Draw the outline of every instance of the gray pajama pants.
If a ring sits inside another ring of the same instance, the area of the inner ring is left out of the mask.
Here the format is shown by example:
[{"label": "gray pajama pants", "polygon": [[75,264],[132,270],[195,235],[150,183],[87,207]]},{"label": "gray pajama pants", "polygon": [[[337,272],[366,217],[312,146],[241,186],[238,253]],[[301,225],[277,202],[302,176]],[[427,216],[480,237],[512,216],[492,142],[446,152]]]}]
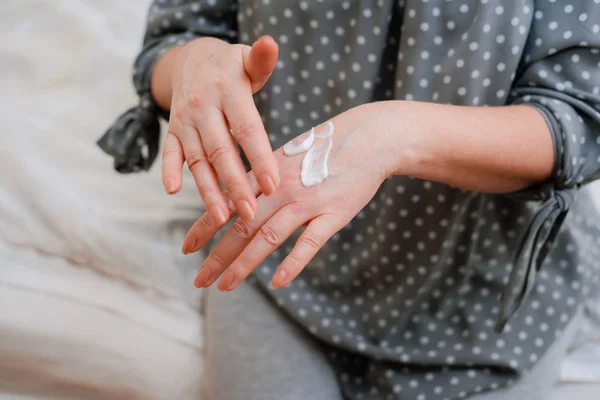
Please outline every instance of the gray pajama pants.
[{"label": "gray pajama pants", "polygon": [[[311,338],[288,319],[256,289],[249,285],[243,284],[233,292],[222,293],[214,288],[209,289],[205,321],[207,350],[205,382],[207,393],[206,400],[343,400],[336,378],[325,357]],[[563,357],[577,330],[581,312],[569,325],[560,340],[554,344],[527,376],[511,388],[472,397],[469,400],[544,400],[548,398],[557,374],[560,361]]]}]

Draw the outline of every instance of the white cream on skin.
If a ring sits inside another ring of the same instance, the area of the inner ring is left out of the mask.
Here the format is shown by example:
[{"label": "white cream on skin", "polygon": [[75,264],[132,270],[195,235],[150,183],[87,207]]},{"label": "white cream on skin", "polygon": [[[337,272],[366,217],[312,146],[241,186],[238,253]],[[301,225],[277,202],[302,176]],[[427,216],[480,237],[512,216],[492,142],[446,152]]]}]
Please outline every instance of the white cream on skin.
[{"label": "white cream on skin", "polygon": [[291,156],[303,153],[309,150],[313,144],[315,139],[314,128],[311,128],[309,135],[301,141],[299,137],[295,138],[286,144],[284,146],[283,151],[286,156]]},{"label": "white cream on skin", "polygon": [[323,182],[328,177],[328,156],[333,143],[331,138],[327,138],[323,143],[320,141],[312,147],[311,147],[302,160],[301,178],[302,186],[309,187],[315,186]]},{"label": "white cream on skin", "polygon": [[320,135],[315,135],[316,138],[320,138],[323,139],[332,137],[332,136],[334,132],[334,126],[332,122],[328,121],[325,125],[325,129],[323,131]]},{"label": "white cream on skin", "polygon": [[325,128],[320,135],[316,135],[313,127],[306,139],[300,140],[296,138],[286,144],[283,149],[285,155],[290,156],[306,152],[301,165],[301,181],[304,187],[309,187],[316,186],[324,181],[328,175],[328,156],[333,144],[332,138],[334,131],[334,124],[330,121],[325,124]]}]

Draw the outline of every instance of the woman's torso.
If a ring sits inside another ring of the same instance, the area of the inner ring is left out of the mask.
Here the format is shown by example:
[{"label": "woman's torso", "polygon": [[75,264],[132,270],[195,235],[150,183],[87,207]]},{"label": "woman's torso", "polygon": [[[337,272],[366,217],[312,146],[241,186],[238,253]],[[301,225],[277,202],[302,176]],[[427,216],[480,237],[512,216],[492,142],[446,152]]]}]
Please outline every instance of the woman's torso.
[{"label": "woman's torso", "polygon": [[[430,385],[444,387],[443,397],[503,386],[518,374],[532,367],[573,315],[598,264],[596,250],[599,227],[597,213],[586,193],[581,194],[539,275],[535,289],[501,335],[493,332],[498,312],[498,295],[506,285],[516,244],[534,213],[535,204],[515,201],[507,197],[462,191],[441,184],[400,176],[388,178],[370,203],[321,250],[301,275],[285,289],[269,290],[269,279],[294,242],[289,241],[255,272],[254,279],[295,320],[323,342],[342,377],[364,367],[376,374],[392,369],[395,383],[416,396],[421,380],[436,380]],[[508,103],[512,85],[524,67],[549,51],[547,28],[557,8],[535,6],[532,0],[518,2],[466,0],[458,3],[441,0],[290,1],[240,0],[238,6],[239,40],[249,44],[265,33],[273,36],[281,46],[278,68],[255,100],[275,148],[317,124],[352,107],[368,102],[395,99],[493,107]],[[369,382],[347,384],[358,390]],[[497,366],[513,373],[498,373]],[[346,357],[355,358],[357,367]]]}]

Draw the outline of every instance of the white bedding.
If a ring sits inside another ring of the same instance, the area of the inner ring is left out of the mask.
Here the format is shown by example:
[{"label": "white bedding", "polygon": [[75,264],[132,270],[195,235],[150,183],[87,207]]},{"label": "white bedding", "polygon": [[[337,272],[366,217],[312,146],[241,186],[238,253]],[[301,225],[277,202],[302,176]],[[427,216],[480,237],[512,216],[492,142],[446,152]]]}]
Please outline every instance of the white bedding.
[{"label": "white bedding", "polygon": [[116,116],[136,101],[129,80],[132,57],[139,48],[148,1],[17,0],[0,2],[0,44],[2,51],[0,66],[0,120],[5,132],[0,150],[0,393],[56,394],[57,398],[81,398],[199,399],[202,370],[202,325],[199,292],[190,285],[201,256],[183,257],[179,250],[186,230],[202,210],[193,183],[187,182],[182,194],[169,198],[161,188],[159,167],[145,175],[115,177],[110,160],[93,143]]},{"label": "white bedding", "polygon": [[167,296],[178,296],[183,282],[180,275],[171,273],[175,264],[182,259],[177,248],[185,228],[199,212],[200,202],[193,185],[185,185],[183,193],[175,197],[168,197],[161,188],[159,167],[147,174],[115,177],[110,160],[93,143],[115,117],[136,101],[129,81],[132,58],[140,44],[148,0],[127,1],[31,0],[24,2],[0,2],[0,36],[3,52],[0,68],[2,75],[0,103],[1,121],[6,137],[0,151],[3,170],[0,176],[0,237],[15,244],[29,246],[88,265],[109,276],[117,277]]},{"label": "white bedding", "polygon": [[[200,399],[202,369],[202,323],[199,293],[191,287],[191,278],[202,256],[182,257],[179,250],[184,233],[201,211],[200,200],[188,175],[182,193],[172,198],[162,192],[159,169],[155,167],[149,174],[115,177],[110,160],[93,145],[97,137],[119,113],[136,102],[129,80],[131,60],[139,48],[148,0],[10,0],[0,2],[0,44],[2,51],[0,66],[0,121],[5,131],[0,152],[0,398],[106,399],[123,397],[131,399]],[[564,362],[561,374],[565,381],[600,382],[600,330],[591,321],[572,355]],[[564,385],[557,388],[555,400],[571,398],[600,399],[600,385]]]},{"label": "white bedding", "polygon": [[0,242],[0,257],[4,271],[0,288],[0,395],[10,393],[31,396],[36,395],[53,396],[59,399],[201,399],[202,353],[202,322],[198,314],[184,302],[152,296],[132,290],[128,284],[100,277],[89,268],[78,268],[61,258],[41,254],[31,249],[16,249]]}]

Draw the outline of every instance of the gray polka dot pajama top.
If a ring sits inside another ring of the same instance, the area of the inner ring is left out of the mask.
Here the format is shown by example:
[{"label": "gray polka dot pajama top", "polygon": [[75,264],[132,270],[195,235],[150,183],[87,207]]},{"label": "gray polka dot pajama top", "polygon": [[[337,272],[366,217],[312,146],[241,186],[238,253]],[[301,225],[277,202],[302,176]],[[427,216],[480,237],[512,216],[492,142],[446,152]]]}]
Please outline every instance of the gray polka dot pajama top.
[{"label": "gray polka dot pajama top", "polygon": [[255,100],[275,149],[305,130],[356,105],[379,100],[396,99],[478,106],[526,104],[539,110],[551,129],[555,152],[555,168],[551,181],[507,196],[469,192],[405,176],[394,176],[386,180],[370,203],[322,249],[300,276],[285,289],[269,290],[269,282],[280,260],[291,250],[291,240],[254,272],[253,280],[286,314],[317,339],[338,375],[342,390],[347,399],[456,399],[507,386],[532,368],[568,323],[591,287],[599,285],[600,219],[585,184],[600,176],[600,0],[571,1],[545,0],[237,0],[157,0],[150,10],[144,47],[134,66],[134,83],[141,98],[139,106],[126,112],[98,143],[115,158],[115,167],[123,173],[149,168],[158,151],[158,111],[148,87],[154,62],[170,47],[205,35],[248,44],[267,33],[280,44],[280,58],[273,76]]}]

